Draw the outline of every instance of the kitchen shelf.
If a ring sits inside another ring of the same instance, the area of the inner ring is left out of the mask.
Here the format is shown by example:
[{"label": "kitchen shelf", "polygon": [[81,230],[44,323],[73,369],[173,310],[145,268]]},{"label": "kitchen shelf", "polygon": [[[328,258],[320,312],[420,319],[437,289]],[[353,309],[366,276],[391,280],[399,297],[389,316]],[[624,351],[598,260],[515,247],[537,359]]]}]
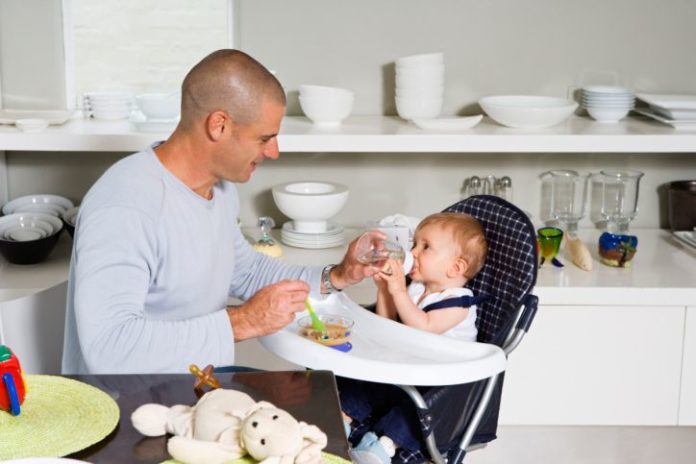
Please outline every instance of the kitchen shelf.
[{"label": "kitchen shelf", "polygon": [[[322,127],[313,125],[306,117],[291,116],[283,120],[279,138],[281,153],[312,152],[350,153],[354,152],[415,153],[587,153],[696,153],[696,130],[677,130],[644,117],[630,117],[616,124],[597,123],[587,117],[574,116],[565,122],[552,128],[532,131],[502,127],[486,117],[476,128],[460,132],[439,132],[423,130],[397,117],[379,116],[352,116],[338,127]],[[72,119],[60,126],[52,126],[40,133],[24,133],[12,126],[0,126],[0,151],[49,151],[136,152],[154,141],[165,139],[168,133],[139,132],[129,121],[101,121],[81,119]]]},{"label": "kitchen shelf", "polygon": [[[566,264],[564,268],[557,268],[547,265],[540,269],[535,293],[544,305],[580,305],[683,306],[696,306],[696,249],[691,248],[676,239],[667,231],[655,229],[637,229],[632,231],[639,239],[638,250],[632,268],[622,269],[605,266],[598,262],[596,247],[599,231],[593,230],[582,230],[579,235],[589,247],[594,259],[594,269],[590,272],[581,271],[562,255],[559,259]],[[61,238],[57,247],[46,262],[31,266],[20,266],[9,264],[0,256],[0,303],[41,292],[67,281],[72,240],[65,233]],[[321,265],[341,260],[346,247],[339,247],[320,250],[301,249],[283,245],[284,252],[283,260],[294,264]],[[367,279],[347,292],[352,298],[361,303],[374,301],[375,290],[371,281]],[[352,239],[360,233],[362,229],[348,228],[345,235]],[[280,231],[275,228],[272,232],[279,242]],[[248,234],[253,235],[257,228],[244,229]]]}]

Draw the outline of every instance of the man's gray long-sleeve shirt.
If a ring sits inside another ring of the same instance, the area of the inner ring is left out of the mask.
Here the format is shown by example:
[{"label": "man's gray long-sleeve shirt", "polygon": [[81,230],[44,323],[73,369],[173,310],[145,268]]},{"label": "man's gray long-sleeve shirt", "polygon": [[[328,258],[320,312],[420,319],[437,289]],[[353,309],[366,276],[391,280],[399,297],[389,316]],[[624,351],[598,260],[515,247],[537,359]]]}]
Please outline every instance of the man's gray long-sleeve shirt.
[{"label": "man's gray long-sleeve shirt", "polygon": [[246,300],[264,286],[283,279],[299,279],[310,283],[314,296],[319,292],[320,267],[291,266],[254,251],[245,240],[236,222],[239,212],[239,198],[233,183],[222,181],[214,186],[212,200],[207,200],[196,194],[162,165],[152,149],[148,148],[116,163],[90,189],[80,208],[72,254],[68,288],[62,373],[164,373],[187,372],[190,364],[234,365],[234,336],[226,309],[228,295]]}]

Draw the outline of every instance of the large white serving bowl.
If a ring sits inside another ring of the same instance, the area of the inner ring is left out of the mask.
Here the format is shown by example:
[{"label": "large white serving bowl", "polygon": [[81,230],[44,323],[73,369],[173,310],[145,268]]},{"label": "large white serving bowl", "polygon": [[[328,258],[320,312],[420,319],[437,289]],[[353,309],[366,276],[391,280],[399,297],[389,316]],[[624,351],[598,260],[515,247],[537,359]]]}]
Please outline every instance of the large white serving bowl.
[{"label": "large white serving bowl", "polygon": [[491,96],[480,99],[479,104],[486,113],[498,123],[512,128],[531,129],[538,129],[550,127],[560,123],[568,118],[578,107],[578,103],[564,98],[541,96],[511,95],[507,96]]},{"label": "large white serving bowl", "polygon": [[179,117],[181,104],[181,96],[180,92],[174,92],[172,93],[156,93],[140,94],[135,97],[138,108],[149,120],[169,120]]},{"label": "large white serving bowl", "polygon": [[293,220],[295,231],[306,233],[325,233],[327,229],[327,220],[337,214],[343,207],[347,200],[349,191],[347,186],[339,183],[309,180],[289,182],[277,185],[272,188],[273,199],[281,212]]},{"label": "large white serving bowl", "polygon": [[43,212],[59,217],[66,211],[74,206],[73,202],[65,197],[49,194],[37,194],[35,195],[29,195],[16,198],[6,203],[2,209],[2,214],[7,215],[22,212],[34,212],[38,213]]},{"label": "large white serving bowl", "polygon": [[306,116],[316,124],[321,125],[338,125],[351,113],[354,101],[354,95],[352,93],[335,93],[325,97],[313,96],[307,96],[300,94],[299,99],[301,107]]}]

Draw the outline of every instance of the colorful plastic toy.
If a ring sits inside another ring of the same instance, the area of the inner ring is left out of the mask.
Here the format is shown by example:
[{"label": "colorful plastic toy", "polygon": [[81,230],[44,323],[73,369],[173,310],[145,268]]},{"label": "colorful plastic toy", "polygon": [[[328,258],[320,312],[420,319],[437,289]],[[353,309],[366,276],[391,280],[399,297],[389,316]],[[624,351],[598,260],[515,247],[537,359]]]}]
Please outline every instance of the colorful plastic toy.
[{"label": "colorful plastic toy", "polygon": [[4,345],[0,345],[0,409],[7,411],[16,416],[20,414],[20,406],[24,401],[26,391],[23,371],[18,359],[8,347]]},{"label": "colorful plastic toy", "polygon": [[629,267],[637,249],[638,241],[637,237],[632,235],[622,235],[605,232],[599,237],[599,252],[600,260],[603,264],[614,267]]}]

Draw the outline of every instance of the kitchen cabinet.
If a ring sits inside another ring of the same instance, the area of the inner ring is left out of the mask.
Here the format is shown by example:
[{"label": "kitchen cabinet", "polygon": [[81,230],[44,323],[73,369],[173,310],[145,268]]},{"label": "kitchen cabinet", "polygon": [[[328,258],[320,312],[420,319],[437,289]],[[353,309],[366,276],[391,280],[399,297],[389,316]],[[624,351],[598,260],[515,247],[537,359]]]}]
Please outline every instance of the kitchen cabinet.
[{"label": "kitchen cabinet", "polygon": [[679,397],[685,308],[681,306],[581,306],[540,305],[530,332],[517,350],[510,355],[503,392],[500,421],[505,424],[570,425],[676,425],[679,412]]},{"label": "kitchen cabinet", "polygon": [[690,306],[686,308],[686,318],[684,336],[684,348],[682,364],[680,405],[679,416],[679,425],[685,425],[692,426],[696,425],[696,306]]}]

